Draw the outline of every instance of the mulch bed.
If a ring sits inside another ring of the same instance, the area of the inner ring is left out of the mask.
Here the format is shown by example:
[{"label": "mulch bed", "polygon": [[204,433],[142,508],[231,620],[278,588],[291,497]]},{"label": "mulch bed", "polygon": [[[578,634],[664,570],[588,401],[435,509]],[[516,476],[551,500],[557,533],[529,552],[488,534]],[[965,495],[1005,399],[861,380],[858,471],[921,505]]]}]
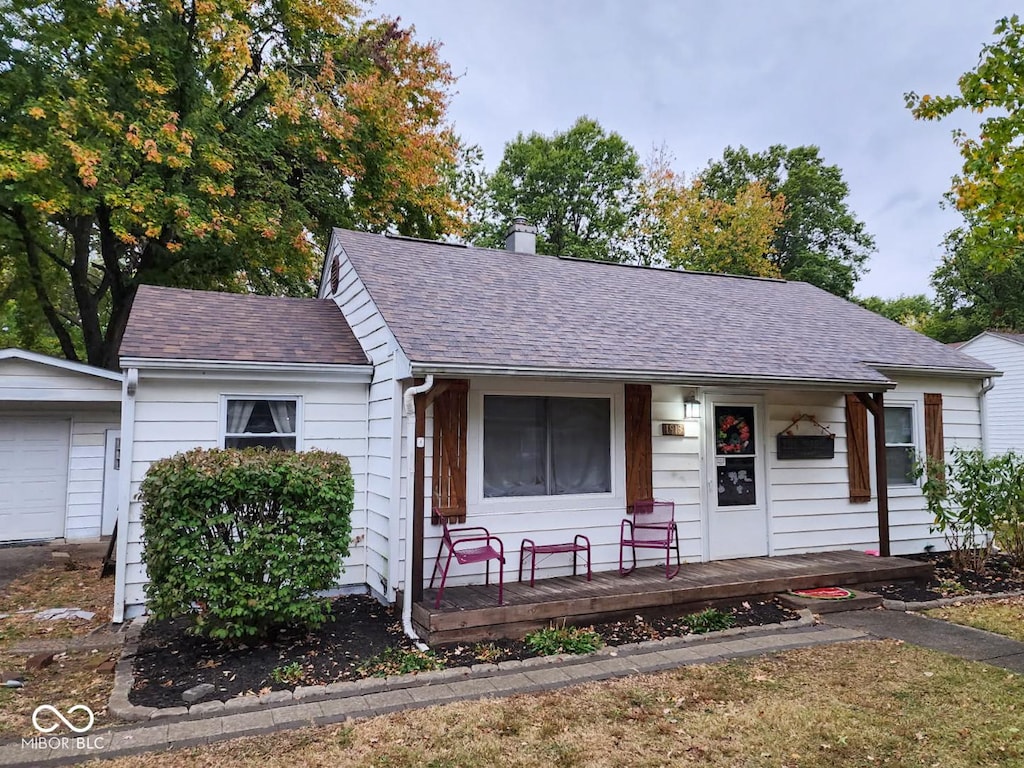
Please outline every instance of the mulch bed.
[{"label": "mulch bed", "polygon": [[[363,664],[391,648],[406,650],[412,647],[402,630],[399,614],[366,596],[350,596],[333,600],[331,620],[314,633],[283,631],[271,640],[233,647],[187,635],[185,620],[149,621],[143,630],[134,664],[135,682],[128,698],[134,705],[159,707],[182,706],[181,693],[201,683],[212,683],[217,689],[208,699],[227,699],[238,695],[290,689],[298,685],[312,685],[357,680],[372,674]],[[648,615],[593,626],[608,646],[689,634],[691,629],[678,616]],[[496,640],[490,642],[439,646],[432,649],[443,666],[450,667],[527,658],[535,655],[522,641]],[[798,617],[772,600],[717,603],[715,607],[732,618],[732,626],[740,627],[779,623]]]},{"label": "mulch bed", "polygon": [[953,567],[950,555],[946,552],[933,552],[900,557],[934,564],[934,572],[930,581],[923,585],[912,582],[901,582],[872,588],[871,591],[888,599],[910,602],[923,602],[946,598],[953,598],[971,595],[986,595],[1007,592],[1024,591],[1024,569],[1010,556],[1003,554],[993,554],[987,559],[985,573],[966,571],[958,573]]}]

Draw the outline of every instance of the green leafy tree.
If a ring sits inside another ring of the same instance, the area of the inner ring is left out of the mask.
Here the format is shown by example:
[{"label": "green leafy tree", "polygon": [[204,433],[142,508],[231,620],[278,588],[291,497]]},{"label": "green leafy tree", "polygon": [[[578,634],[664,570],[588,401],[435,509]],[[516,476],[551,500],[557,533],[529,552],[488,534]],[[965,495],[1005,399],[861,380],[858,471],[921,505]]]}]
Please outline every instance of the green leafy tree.
[{"label": "green leafy tree", "polygon": [[865,308],[903,325],[923,332],[936,310],[935,306],[931,299],[926,294],[901,295],[893,300],[874,296],[856,299],[856,302]]},{"label": "green leafy tree", "polygon": [[138,283],[270,293],[306,293],[331,224],[431,236],[459,227],[459,211],[450,184],[458,143],[444,121],[452,77],[433,44],[422,44],[395,22],[364,17],[356,5],[345,0],[297,0],[287,3],[235,3],[225,0],[0,0],[0,257],[12,281],[29,290],[65,357],[116,368],[116,351]]},{"label": "green leafy tree", "polygon": [[540,253],[610,261],[630,261],[631,220],[636,211],[642,168],[636,151],[617,133],[607,132],[594,120],[582,116],[569,130],[549,137],[538,133],[520,134],[506,145],[502,160],[487,182],[487,193],[477,205],[479,223],[470,236],[479,246],[502,247],[509,221],[520,214],[538,227],[537,249]]},{"label": "green leafy tree", "polygon": [[951,340],[966,339],[990,327],[1024,331],[1024,191],[1024,150],[1020,138],[1024,130],[1024,112],[1021,108],[1021,95],[1024,89],[1024,25],[1016,15],[998,20],[994,30],[996,41],[983,45],[977,66],[959,77],[957,93],[943,96],[905,94],[907,106],[918,120],[938,120],[964,109],[984,116],[976,136],[962,129],[953,130],[953,138],[963,157],[962,171],[954,177],[945,200],[961,213],[965,222],[946,237],[946,256],[933,274],[943,335]]},{"label": "green leafy tree", "polygon": [[768,258],[785,279],[806,281],[845,298],[850,298],[857,281],[865,270],[866,261],[875,248],[873,238],[848,206],[849,189],[838,166],[825,164],[816,146],[802,146],[790,149],[782,145],[774,145],[762,152],[752,152],[744,147],[726,149],[721,160],[713,161],[699,176],[703,185],[702,194],[713,199],[733,202],[753,183],[759,183],[771,197],[781,196],[785,205],[782,220],[775,232]]},{"label": "green leafy tree", "polygon": [[959,77],[957,93],[943,96],[921,95],[911,92],[905,95],[907,105],[917,119],[939,120],[963,109],[986,116],[976,137],[961,129],[953,130],[953,138],[964,160],[961,173],[955,176],[947,198],[966,218],[963,235],[966,252],[993,272],[1007,268],[1024,253],[1024,150],[1020,138],[1024,129],[1024,113],[1021,109],[1021,95],[1024,90],[1024,25],[1016,15],[997,21],[994,32],[998,39],[983,46],[977,67]]},{"label": "green leafy tree", "polygon": [[1024,331],[1024,258],[1012,258],[996,266],[971,250],[976,239],[963,229],[957,229],[948,235],[945,243],[946,253],[940,265],[932,274],[932,284],[936,291],[936,314],[932,322],[934,336],[943,341],[958,341],[968,339],[988,329]]}]

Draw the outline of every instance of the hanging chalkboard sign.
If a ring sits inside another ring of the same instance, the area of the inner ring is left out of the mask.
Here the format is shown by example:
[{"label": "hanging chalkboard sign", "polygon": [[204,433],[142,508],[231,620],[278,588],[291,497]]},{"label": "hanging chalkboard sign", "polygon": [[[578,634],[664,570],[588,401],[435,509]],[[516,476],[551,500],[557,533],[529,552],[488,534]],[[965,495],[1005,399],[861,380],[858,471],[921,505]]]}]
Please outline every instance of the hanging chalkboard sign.
[{"label": "hanging chalkboard sign", "polygon": [[823,435],[790,435],[778,434],[777,439],[777,458],[781,460],[804,459],[829,459],[834,458],[834,437]]},{"label": "hanging chalkboard sign", "polygon": [[[782,460],[807,459],[834,459],[834,451],[835,435],[823,426],[811,414],[801,414],[785,429],[777,435],[777,459]],[[793,429],[800,421],[808,421],[820,429],[823,434],[809,435],[793,434]]]}]

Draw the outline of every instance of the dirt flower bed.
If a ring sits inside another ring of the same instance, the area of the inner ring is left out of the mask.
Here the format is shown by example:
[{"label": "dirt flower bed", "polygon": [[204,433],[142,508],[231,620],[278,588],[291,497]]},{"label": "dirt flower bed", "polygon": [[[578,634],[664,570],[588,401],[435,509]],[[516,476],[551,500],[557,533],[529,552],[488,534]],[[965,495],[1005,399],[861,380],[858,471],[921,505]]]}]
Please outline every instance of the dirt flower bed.
[{"label": "dirt flower bed", "polygon": [[969,571],[957,572],[953,567],[949,552],[934,552],[901,557],[931,563],[935,566],[933,576],[927,584],[921,585],[911,582],[904,582],[872,588],[872,591],[888,599],[910,602],[923,602],[946,598],[1024,591],[1024,568],[1012,558],[1004,554],[993,554],[987,559],[984,573]]},{"label": "dirt flower bed", "polygon": [[[498,640],[469,644],[452,644],[435,647],[424,658],[411,660],[425,665],[408,667],[411,645],[403,632],[398,614],[369,597],[353,596],[334,600],[330,621],[313,634],[284,630],[266,642],[231,646],[186,635],[184,620],[150,622],[144,627],[134,665],[135,682],[128,698],[134,705],[163,707],[182,706],[181,693],[201,683],[212,683],[217,689],[209,698],[225,699],[241,695],[359,679],[377,674],[390,674],[418,668],[443,668],[527,658],[535,655],[523,641]],[[638,616],[623,621],[594,625],[605,644],[616,645],[691,633],[685,616]],[[773,601],[750,601],[718,604],[712,617],[728,616],[727,623],[738,627],[779,623],[797,616]],[[388,662],[375,664],[386,654]]]},{"label": "dirt flower bed", "polygon": [[[112,672],[97,669],[105,662],[118,659],[118,651],[89,649],[55,654],[52,662],[40,669],[26,669],[30,654],[9,652],[17,645],[37,641],[58,641],[91,636],[104,630],[110,622],[113,600],[114,578],[99,578],[101,558],[73,556],[68,559],[55,559],[27,572],[8,585],[0,596],[0,627],[0,672],[10,673],[24,682],[23,688],[0,688],[0,742],[16,738],[38,735],[31,723],[31,713],[40,704],[50,704],[64,711],[75,704],[86,704],[93,710],[97,726],[111,722],[106,710],[113,679]],[[54,620],[35,619],[35,614],[45,608],[72,607],[94,613],[94,617],[88,620],[77,618]]]}]

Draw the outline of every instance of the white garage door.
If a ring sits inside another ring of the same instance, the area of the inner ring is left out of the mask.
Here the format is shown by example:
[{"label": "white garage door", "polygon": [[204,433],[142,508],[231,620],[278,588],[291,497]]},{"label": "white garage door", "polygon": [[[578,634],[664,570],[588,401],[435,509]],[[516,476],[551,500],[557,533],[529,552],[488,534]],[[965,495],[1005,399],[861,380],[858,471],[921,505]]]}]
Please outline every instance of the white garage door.
[{"label": "white garage door", "polygon": [[70,420],[14,418],[0,415],[0,541],[7,541],[56,538],[64,536],[65,529],[66,503]]}]

